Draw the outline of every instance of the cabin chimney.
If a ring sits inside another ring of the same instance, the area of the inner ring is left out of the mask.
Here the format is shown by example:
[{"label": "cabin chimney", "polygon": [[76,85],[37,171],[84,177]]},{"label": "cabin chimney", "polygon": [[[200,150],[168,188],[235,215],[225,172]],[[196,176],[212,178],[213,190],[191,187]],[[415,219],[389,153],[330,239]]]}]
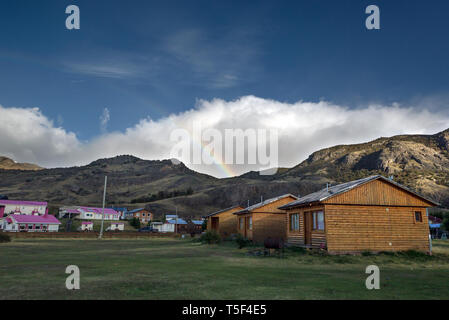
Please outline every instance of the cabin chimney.
[{"label": "cabin chimney", "polygon": [[261,194],[261,204],[263,201],[263,196]]},{"label": "cabin chimney", "polygon": [[393,181],[394,180],[394,176],[392,175],[390,175],[389,178],[389,180]]},{"label": "cabin chimney", "polygon": [[326,192],[329,192],[329,183],[326,183]]},{"label": "cabin chimney", "polygon": [[250,205],[250,200],[248,198],[247,203],[247,207],[251,206]]}]

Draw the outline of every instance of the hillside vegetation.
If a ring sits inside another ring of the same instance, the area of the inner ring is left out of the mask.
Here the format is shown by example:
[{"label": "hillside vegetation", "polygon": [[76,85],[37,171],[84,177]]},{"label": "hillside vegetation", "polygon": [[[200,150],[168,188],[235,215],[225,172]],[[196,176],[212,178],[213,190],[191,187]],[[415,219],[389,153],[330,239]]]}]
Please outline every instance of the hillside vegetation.
[{"label": "hillside vegetation", "polygon": [[396,181],[448,207],[449,203],[449,129],[434,135],[404,135],[378,139],[366,143],[350,145],[341,145],[320,150],[310,155],[308,159],[290,169],[282,168],[276,175],[264,176],[253,171],[235,178],[219,179],[193,171],[181,163],[175,165],[171,160],[154,161],[141,159],[127,155],[97,160],[86,166],[67,168],[44,169],[36,171],[12,170],[0,170],[0,194],[6,194],[12,199],[39,200],[49,201],[53,207],[60,205],[101,205],[104,176],[108,176],[107,205],[127,206],[134,208],[146,206],[158,215],[173,213],[177,210],[181,216],[196,217],[236,204],[244,205],[286,193],[297,195],[303,195],[322,189],[327,183],[336,184],[375,174],[392,175]]}]

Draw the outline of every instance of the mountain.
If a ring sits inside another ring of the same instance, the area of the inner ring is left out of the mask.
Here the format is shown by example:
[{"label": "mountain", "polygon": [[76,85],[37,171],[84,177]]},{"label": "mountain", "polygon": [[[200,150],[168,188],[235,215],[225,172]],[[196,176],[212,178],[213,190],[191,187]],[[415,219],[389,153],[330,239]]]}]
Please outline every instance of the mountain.
[{"label": "mountain", "polygon": [[147,206],[158,216],[178,210],[180,216],[200,216],[216,210],[236,204],[245,205],[285,193],[303,195],[322,189],[327,183],[336,184],[375,174],[393,176],[396,181],[439,202],[445,206],[449,206],[449,129],[434,135],[403,135],[391,137],[383,137],[367,143],[335,146],[314,152],[303,162],[292,168],[281,168],[275,175],[267,176],[261,175],[257,172],[250,172],[234,178],[219,179],[191,170],[181,163],[177,164],[169,160],[156,161],[144,160],[131,156],[118,156],[113,158],[97,160],[86,166],[67,168],[45,169],[37,171],[0,170],[0,194],[7,194],[10,199],[47,200],[52,206],[65,205],[101,205],[104,180],[104,176],[108,175],[107,204],[137,208]]},{"label": "mountain", "polygon": [[0,169],[7,170],[42,170],[43,168],[39,166],[34,164],[24,163],[17,163],[11,159],[6,157],[0,156]]},{"label": "mountain", "polygon": [[290,177],[302,177],[318,175],[326,178],[336,183],[344,182],[374,174],[380,174],[392,177],[398,182],[418,192],[428,196],[445,205],[449,206],[449,129],[434,135],[403,135],[386,138],[380,138],[368,143],[349,145],[342,145],[320,150],[310,155],[308,159],[281,175],[285,178]]}]

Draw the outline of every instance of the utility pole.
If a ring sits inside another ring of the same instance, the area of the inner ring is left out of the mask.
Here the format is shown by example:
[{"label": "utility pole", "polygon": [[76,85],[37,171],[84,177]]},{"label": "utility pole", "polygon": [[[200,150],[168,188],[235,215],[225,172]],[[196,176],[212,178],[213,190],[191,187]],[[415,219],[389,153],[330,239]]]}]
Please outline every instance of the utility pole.
[{"label": "utility pole", "polygon": [[105,200],[106,196],[107,180],[107,176],[105,176],[104,192],[103,197],[102,215],[101,227],[100,230],[99,239],[102,239],[103,233],[104,222],[104,218]]},{"label": "utility pole", "polygon": [[176,235],[178,232],[178,215],[177,206],[175,206],[176,214],[176,218],[175,231]]}]

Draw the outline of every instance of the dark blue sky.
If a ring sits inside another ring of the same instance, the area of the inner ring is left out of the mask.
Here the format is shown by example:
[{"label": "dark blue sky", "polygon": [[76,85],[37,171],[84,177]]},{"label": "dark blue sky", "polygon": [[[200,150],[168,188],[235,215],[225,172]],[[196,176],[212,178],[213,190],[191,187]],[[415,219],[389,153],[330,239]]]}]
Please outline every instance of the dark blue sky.
[{"label": "dark blue sky", "polygon": [[[99,117],[105,107],[110,110],[111,118],[108,129],[124,131],[146,116],[155,119],[193,107],[197,99],[220,98],[230,100],[246,95],[253,95],[285,102],[326,100],[355,108],[373,102],[388,104],[394,102],[419,104],[438,100],[429,108],[445,108],[449,95],[449,40],[448,1],[381,0],[363,1],[346,0],[286,1],[121,1],[5,0],[0,3],[0,104],[6,107],[38,107],[48,117],[85,140],[100,133]],[[379,5],[381,12],[381,31],[368,31],[365,27],[365,7],[370,4]],[[79,5],[81,12],[81,31],[70,31],[65,28],[65,7],[71,4]]]}]

